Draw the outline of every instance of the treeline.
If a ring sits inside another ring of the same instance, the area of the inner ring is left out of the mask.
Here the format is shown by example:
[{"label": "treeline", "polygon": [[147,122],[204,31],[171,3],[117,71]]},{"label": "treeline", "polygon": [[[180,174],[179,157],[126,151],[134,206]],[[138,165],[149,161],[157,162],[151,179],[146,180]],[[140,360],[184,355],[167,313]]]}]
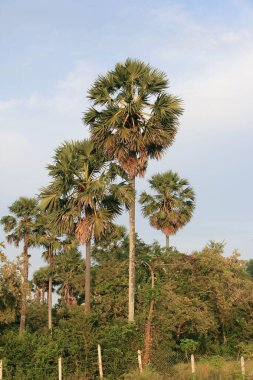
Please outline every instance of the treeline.
[{"label": "treeline", "polygon": [[[26,334],[20,337],[17,333],[20,315],[20,262],[8,263],[3,255],[0,275],[1,307],[0,317],[1,323],[1,355],[9,371],[6,378],[32,379],[53,378],[57,372],[57,358],[60,354],[67,365],[66,375],[80,375],[95,378],[97,371],[96,347],[99,342],[102,346],[105,373],[116,379],[136,367],[136,350],[142,348],[144,364],[146,360],[160,373],[166,372],[171,364],[171,357],[175,361],[194,352],[198,355],[219,355],[232,357],[252,349],[251,341],[253,337],[253,284],[251,274],[252,263],[241,260],[237,251],[227,258],[223,256],[223,244],[211,242],[201,251],[186,255],[173,248],[161,248],[158,242],[148,246],[136,236],[136,324],[127,323],[128,275],[127,263],[129,239],[123,228],[119,228],[113,239],[106,239],[94,245],[92,251],[93,258],[91,296],[91,312],[85,316],[84,311],[84,262],[78,249],[64,250],[57,255],[52,273],[46,266],[35,272],[33,279],[30,283],[31,292],[28,300]],[[53,308],[53,329],[51,335],[48,331],[48,282],[51,275],[54,289],[59,293],[59,301]]]}]

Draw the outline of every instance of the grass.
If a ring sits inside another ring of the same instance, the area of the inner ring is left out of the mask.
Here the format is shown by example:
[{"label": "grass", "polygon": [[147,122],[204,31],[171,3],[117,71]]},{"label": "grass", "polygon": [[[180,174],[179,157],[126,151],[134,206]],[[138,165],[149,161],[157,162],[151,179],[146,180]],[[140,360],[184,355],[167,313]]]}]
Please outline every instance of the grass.
[{"label": "grass", "polygon": [[[196,362],[196,371],[195,375],[191,375],[191,368],[190,364],[185,363],[181,363],[176,365],[172,367],[169,374],[160,374],[157,372],[149,370],[144,371],[141,375],[138,371],[129,374],[124,377],[124,380],[243,380],[242,376],[241,371],[240,361],[232,360],[227,360],[219,356],[207,359],[203,359]],[[246,360],[245,363],[245,367],[246,373],[245,380],[253,380],[253,360]]]}]

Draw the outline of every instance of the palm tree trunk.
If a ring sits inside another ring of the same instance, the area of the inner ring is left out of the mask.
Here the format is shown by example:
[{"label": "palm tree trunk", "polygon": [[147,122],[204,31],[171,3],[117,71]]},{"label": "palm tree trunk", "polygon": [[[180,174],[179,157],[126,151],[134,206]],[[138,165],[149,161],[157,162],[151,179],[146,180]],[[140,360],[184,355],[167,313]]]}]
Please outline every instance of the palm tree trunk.
[{"label": "palm tree trunk", "polygon": [[[151,299],[150,304],[149,311],[146,323],[145,329],[144,348],[143,365],[145,366],[149,364],[150,360],[151,349],[152,337],[152,319],[154,311],[154,306],[155,302],[154,299]],[[151,289],[154,289],[154,272],[151,268]]]},{"label": "palm tree trunk", "polygon": [[[135,196],[134,194],[134,198],[131,204],[129,210],[129,308],[128,321],[130,322],[134,322],[135,300]],[[134,192],[135,190],[135,176],[129,178],[129,182],[133,189]]]},{"label": "palm tree trunk", "polygon": [[50,247],[48,253],[49,255],[48,260],[50,273],[49,277],[48,286],[48,329],[51,330],[52,330],[52,284],[53,280],[52,276],[53,264],[53,253],[51,248]]},{"label": "palm tree trunk", "polygon": [[85,312],[87,315],[90,311],[90,298],[91,280],[91,243],[90,241],[86,243],[86,259],[85,278]]},{"label": "palm tree trunk", "polygon": [[166,248],[169,248],[169,235],[166,235]]},{"label": "palm tree trunk", "polygon": [[28,282],[28,268],[29,264],[28,249],[28,236],[26,235],[24,236],[24,240],[23,255],[22,253],[23,259],[23,280],[22,289],[21,304],[21,308],[20,329],[20,335],[24,335],[23,334],[25,330],[26,314],[26,312],[27,294],[29,285]]}]

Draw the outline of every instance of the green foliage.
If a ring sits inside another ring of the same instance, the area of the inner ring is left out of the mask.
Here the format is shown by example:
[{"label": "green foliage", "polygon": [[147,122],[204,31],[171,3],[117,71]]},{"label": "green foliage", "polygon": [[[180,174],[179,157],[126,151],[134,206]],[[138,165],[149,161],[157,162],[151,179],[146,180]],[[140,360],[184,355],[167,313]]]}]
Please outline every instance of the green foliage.
[{"label": "green foliage", "polygon": [[66,248],[61,251],[54,259],[54,281],[58,286],[57,293],[61,295],[60,302],[61,304],[65,304],[67,305],[75,303],[80,303],[83,301],[84,289],[83,281],[84,277],[84,269],[85,265],[80,252],[77,248]]},{"label": "green foliage", "polygon": [[35,221],[38,214],[37,199],[33,198],[21,197],[17,200],[9,207],[10,215],[4,216],[1,218],[0,223],[3,225],[5,233],[7,234],[7,239],[8,243],[14,243],[17,247],[26,237],[26,244],[29,246],[34,245],[34,235]]},{"label": "green foliage", "polygon": [[[19,260],[13,261],[9,261],[6,257],[2,251],[0,253],[0,328],[2,324],[7,324],[15,321],[18,313],[20,302],[21,293],[20,289],[21,285],[21,264]],[[3,243],[0,247],[4,247]]]},{"label": "green foliage", "polygon": [[224,366],[225,361],[224,357],[223,357],[216,355],[217,356],[213,356],[210,358],[201,358],[200,361],[202,363],[208,363],[209,366],[215,368],[222,368],[223,364]]},{"label": "green foliage", "polygon": [[240,342],[237,347],[238,347],[239,353],[245,358],[253,358],[253,343],[251,342]]},{"label": "green foliage", "polygon": [[[47,305],[34,300],[28,302],[27,313],[27,332],[22,339],[17,336],[16,326],[10,323],[2,324],[2,333],[0,337],[1,356],[4,358],[6,378],[33,379],[42,380],[45,372],[48,379],[56,375],[58,354],[62,356],[65,378],[72,380],[77,378],[97,376],[97,343],[101,344],[105,379],[118,379],[125,374],[128,379],[151,376],[148,370],[141,375],[134,372],[137,367],[137,349],[143,349],[145,328],[151,300],[154,300],[154,312],[151,319],[152,335],[150,366],[152,376],[163,379],[166,373],[172,373],[172,366],[179,362],[185,361],[185,352],[188,356],[194,352],[205,358],[198,366],[203,366],[203,371],[217,373],[222,370],[220,357],[226,358],[240,354],[250,358],[252,349],[250,341],[253,336],[252,319],[250,310],[253,303],[253,284],[245,269],[245,264],[235,252],[229,257],[222,256],[223,244],[211,242],[201,251],[188,255],[162,248],[156,243],[149,245],[137,237],[137,280],[136,324],[126,323],[127,315],[128,275],[127,267],[128,237],[122,229],[115,236],[115,241],[110,239],[97,242],[93,248],[94,261],[92,269],[92,313],[85,317],[82,303],[84,266],[77,249],[64,251],[55,257],[54,277],[62,299],[64,299],[61,289],[68,284],[80,305],[72,305],[61,301],[53,308],[54,320],[52,335],[47,333]],[[43,276],[37,274],[33,277],[38,287]],[[152,289],[152,271],[154,276],[154,288]],[[209,355],[215,356],[209,363]],[[13,315],[18,316],[17,309]]]},{"label": "green foliage", "polygon": [[182,339],[180,342],[180,348],[185,354],[188,359],[189,355],[194,353],[199,347],[199,343],[191,339]]},{"label": "green foliage", "polygon": [[193,190],[186,179],[181,179],[178,174],[171,171],[164,172],[166,173],[153,175],[149,181],[150,187],[156,194],[152,195],[144,192],[140,195],[140,202],[142,206],[142,211],[144,216],[149,218],[150,225],[162,231],[167,237],[176,233],[181,228],[190,221],[195,207],[195,195]]},{"label": "green foliage", "polygon": [[250,259],[246,264],[246,270],[250,277],[253,278],[253,259]]},{"label": "green foliage", "polygon": [[122,212],[122,203],[127,205],[132,196],[132,192],[128,184],[123,181],[116,185],[113,182],[115,178],[115,173],[109,168],[107,158],[99,152],[91,140],[87,140],[66,142],[56,149],[53,164],[48,165],[49,174],[52,179],[52,183],[41,191],[41,208],[50,213],[53,225],[57,232],[61,234],[68,233],[74,233],[79,241],[83,243],[89,242],[93,238],[100,238],[113,228],[112,220]]},{"label": "green foliage", "polygon": [[111,159],[115,159],[129,176],[143,175],[146,169],[149,157],[159,159],[164,151],[172,144],[178,127],[178,118],[182,113],[181,100],[167,93],[168,79],[164,73],[139,60],[128,59],[123,63],[117,63],[114,69],[97,79],[88,91],[91,107],[85,112],[83,120],[90,128],[92,138],[103,152],[108,155]]}]

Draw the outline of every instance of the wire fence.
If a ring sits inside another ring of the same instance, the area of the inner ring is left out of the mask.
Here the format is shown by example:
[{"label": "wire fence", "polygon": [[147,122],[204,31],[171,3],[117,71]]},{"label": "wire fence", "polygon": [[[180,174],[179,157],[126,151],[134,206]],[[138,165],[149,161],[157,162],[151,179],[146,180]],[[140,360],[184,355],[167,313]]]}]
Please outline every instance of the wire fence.
[{"label": "wire fence", "polygon": [[148,366],[144,366],[142,360],[143,356],[141,351],[137,350],[135,356],[131,357],[124,355],[116,349],[111,349],[101,348],[99,344],[97,349],[92,351],[90,355],[82,359],[75,357],[56,356],[35,365],[31,360],[22,361],[22,365],[6,359],[0,360],[0,380],[96,380],[100,379],[107,380],[127,379],[132,380],[146,379],[155,380],[186,380],[190,379],[203,380],[253,380],[253,360],[241,358],[233,359],[226,359],[218,356],[206,357],[194,356],[193,354],[188,357],[180,353],[171,353],[162,357],[153,357]]}]

